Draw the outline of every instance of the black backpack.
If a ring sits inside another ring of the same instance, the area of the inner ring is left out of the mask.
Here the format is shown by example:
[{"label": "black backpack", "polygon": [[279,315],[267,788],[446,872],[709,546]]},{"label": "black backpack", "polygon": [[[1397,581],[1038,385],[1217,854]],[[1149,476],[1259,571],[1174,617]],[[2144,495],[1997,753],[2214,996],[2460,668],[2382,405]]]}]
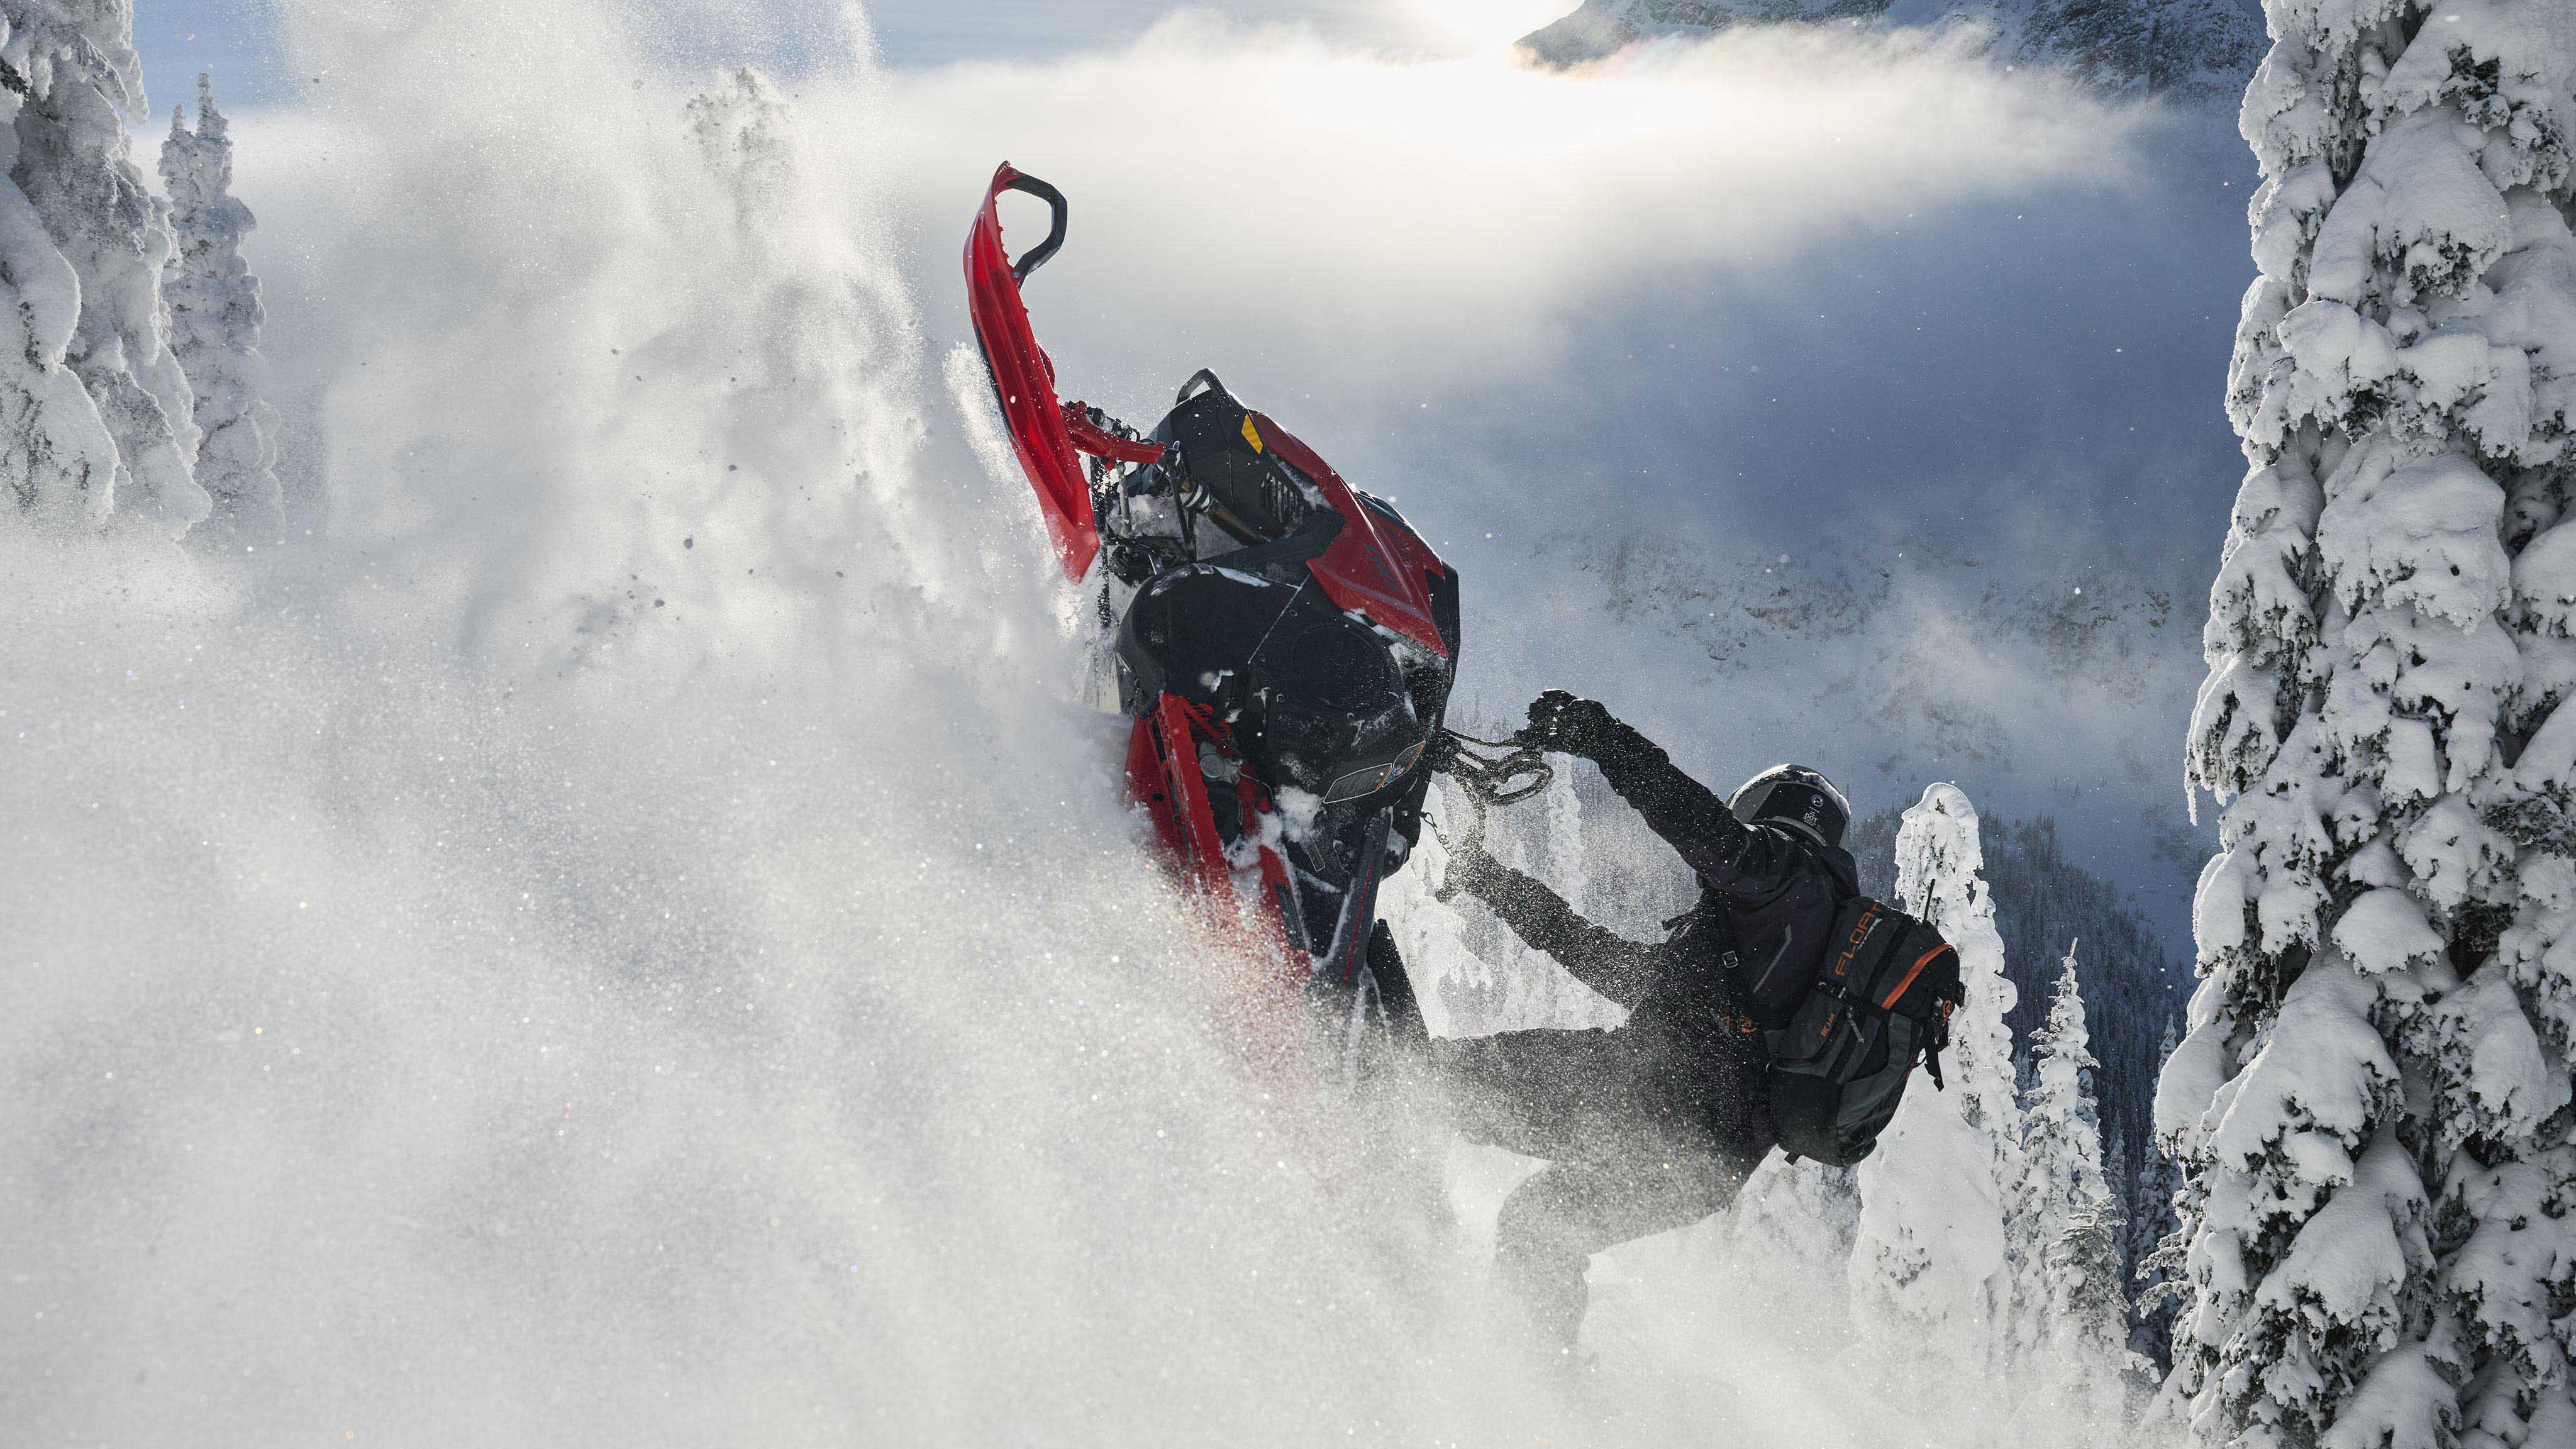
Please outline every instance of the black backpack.
[{"label": "black backpack", "polygon": [[1783,1026],[1763,1032],[1769,1063],[1772,1113],[1779,1141],[1792,1158],[1808,1157],[1833,1166],[1848,1166],[1866,1158],[1895,1112],[1915,1062],[1923,1061],[1936,1090],[1943,1087],[1938,1054],[1947,1045],[1949,1016],[1965,1000],[1958,953],[1929,924],[1870,898],[1854,897],[1841,907],[1827,944],[1802,992],[1766,980],[1764,995],[1795,1000]]}]

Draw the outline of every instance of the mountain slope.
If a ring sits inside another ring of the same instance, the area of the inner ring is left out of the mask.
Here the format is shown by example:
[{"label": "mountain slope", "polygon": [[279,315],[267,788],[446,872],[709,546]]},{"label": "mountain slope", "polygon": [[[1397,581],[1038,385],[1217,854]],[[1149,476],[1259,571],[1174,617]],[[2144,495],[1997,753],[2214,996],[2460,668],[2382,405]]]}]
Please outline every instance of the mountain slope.
[{"label": "mountain slope", "polygon": [[[1533,542],[1518,578],[1527,626],[1522,635],[1482,640],[1482,673],[1466,686],[1461,717],[1499,730],[1515,725],[1528,695],[1486,697],[1487,680],[1528,678],[1598,696],[1715,783],[1731,783],[1763,765],[1794,758],[1834,775],[1867,813],[1910,801],[1930,779],[1952,779],[2007,818],[2058,817],[2080,865],[2141,895],[2156,923],[2180,943],[2195,843],[2171,788],[2170,732],[2189,709],[2195,642],[2191,600],[2178,599],[2159,569],[2107,548],[2035,556],[2002,538],[1991,548],[1951,548],[1912,538],[1890,546],[1857,542],[1813,561],[1678,535],[1607,531],[1552,535]],[[1562,667],[1580,641],[1581,667]]]},{"label": "mountain slope", "polygon": [[1946,5],[1934,0],[1587,0],[1579,9],[1522,39],[1518,48],[1537,63],[1564,68],[1599,59],[1640,41],[1710,35],[1737,25],[1836,21],[1961,35],[1977,48],[2016,64],[2061,66],[2084,82],[2103,89],[2214,95],[2240,89],[2264,51],[2265,35],[2260,13],[2240,0],[1972,0]]}]

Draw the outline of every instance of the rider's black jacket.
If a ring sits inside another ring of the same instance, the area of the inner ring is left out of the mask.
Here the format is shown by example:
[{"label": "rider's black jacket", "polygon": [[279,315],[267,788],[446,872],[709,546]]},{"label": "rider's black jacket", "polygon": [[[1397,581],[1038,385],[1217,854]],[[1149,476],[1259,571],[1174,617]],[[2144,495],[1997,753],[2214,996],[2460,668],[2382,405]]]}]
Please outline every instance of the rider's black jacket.
[{"label": "rider's black jacket", "polygon": [[1473,848],[1455,862],[1455,883],[1482,899],[1524,942],[1557,958],[1585,984],[1632,1010],[1624,1027],[1665,1085],[1695,1101],[1757,1088],[1764,1058],[1758,1031],[1785,1023],[1752,1020],[1739,982],[1754,983],[1775,965],[1790,969],[1822,948],[1840,903],[1857,893],[1856,869],[1849,851],[1817,844],[1778,826],[1746,827],[1716,794],[1674,766],[1665,751],[1622,722],[1605,718],[1575,748],[1594,761],[1614,789],[1698,875],[1702,897],[1659,944],[1636,943],[1583,918],[1549,887]]}]

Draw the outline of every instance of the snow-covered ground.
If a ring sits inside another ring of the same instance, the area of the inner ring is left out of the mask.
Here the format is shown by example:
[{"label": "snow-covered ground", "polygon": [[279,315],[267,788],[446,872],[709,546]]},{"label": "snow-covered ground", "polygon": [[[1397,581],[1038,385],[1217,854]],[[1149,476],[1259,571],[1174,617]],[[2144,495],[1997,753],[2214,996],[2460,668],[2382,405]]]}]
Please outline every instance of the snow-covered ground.
[{"label": "snow-covered ground", "polygon": [[[864,73],[815,77],[836,99],[800,122],[796,89],[724,80],[684,107],[604,5],[485,3],[417,15],[298,7],[284,23],[332,99],[301,115],[236,122],[242,189],[256,199],[302,519],[315,530],[266,567],[132,538],[0,537],[0,959],[0,1364],[0,1439],[37,1444],[1678,1443],[1982,1446],[2083,1442],[1932,1344],[1872,1345],[1836,1329],[1798,1266],[1733,1260],[1727,1223],[1628,1246],[1602,1260],[1591,1373],[1533,1362],[1496,1320],[1476,1251],[1516,1163],[1462,1152],[1449,1165],[1454,1239],[1316,1177],[1337,1139],[1244,1060],[1221,966],[1182,920],[1118,797],[1110,737],[1062,698],[1075,666],[1020,483],[976,462],[923,297],[951,276],[900,268],[906,206],[874,163]],[[2034,99],[1936,59],[1896,69],[2000,156],[2045,172],[2091,153],[2024,136]],[[1666,235],[1749,263],[1802,232],[1752,238],[1672,209]],[[1808,229],[1906,199],[1854,183]]]}]

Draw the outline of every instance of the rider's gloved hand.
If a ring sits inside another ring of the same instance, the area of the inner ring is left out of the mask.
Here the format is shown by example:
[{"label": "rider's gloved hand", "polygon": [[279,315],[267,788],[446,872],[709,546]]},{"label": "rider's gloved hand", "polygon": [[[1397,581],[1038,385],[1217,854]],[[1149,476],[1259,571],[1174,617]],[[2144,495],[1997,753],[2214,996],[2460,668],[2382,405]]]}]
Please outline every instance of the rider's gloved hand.
[{"label": "rider's gloved hand", "polygon": [[1528,722],[1515,738],[1525,745],[1589,758],[1596,752],[1613,718],[1598,701],[1579,698],[1563,690],[1547,690],[1529,705]]},{"label": "rider's gloved hand", "polygon": [[1113,541],[1106,548],[1106,567],[1113,576],[1132,586],[1140,585],[1156,571],[1156,561],[1149,551],[1124,542]]}]

